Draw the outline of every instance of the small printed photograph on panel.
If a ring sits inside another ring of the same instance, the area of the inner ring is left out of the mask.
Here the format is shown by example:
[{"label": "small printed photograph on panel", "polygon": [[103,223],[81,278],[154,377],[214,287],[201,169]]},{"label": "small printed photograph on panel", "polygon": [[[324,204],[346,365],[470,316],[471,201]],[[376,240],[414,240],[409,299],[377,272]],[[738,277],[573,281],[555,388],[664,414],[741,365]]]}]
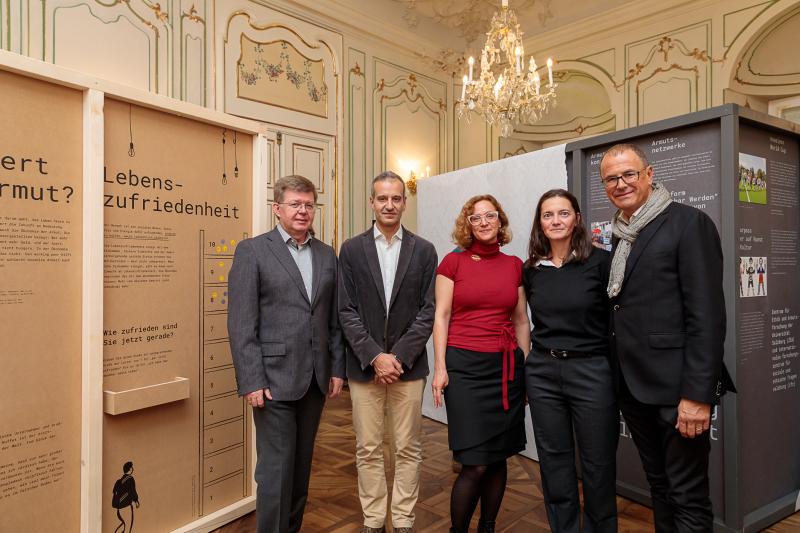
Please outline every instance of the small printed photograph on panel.
[{"label": "small printed photograph on panel", "polygon": [[767,257],[749,257],[743,256],[739,258],[739,296],[744,297],[767,296]]},{"label": "small printed photograph on panel", "polygon": [[766,158],[740,152],[739,157],[738,186],[739,202],[767,205],[767,183]]},{"label": "small printed photograph on panel", "polygon": [[612,247],[612,226],[611,221],[604,221],[600,222],[591,222],[591,240],[593,245],[599,248],[611,251]]}]

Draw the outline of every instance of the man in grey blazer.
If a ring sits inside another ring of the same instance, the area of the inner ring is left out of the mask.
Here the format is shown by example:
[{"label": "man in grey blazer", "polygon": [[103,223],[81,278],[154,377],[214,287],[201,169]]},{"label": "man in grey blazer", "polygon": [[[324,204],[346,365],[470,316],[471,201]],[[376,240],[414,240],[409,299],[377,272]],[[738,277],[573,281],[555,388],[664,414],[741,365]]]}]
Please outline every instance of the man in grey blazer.
[{"label": "man in grey blazer", "polygon": [[300,530],[307,497],[314,443],[326,395],[332,398],[341,392],[345,370],[343,344],[337,316],[337,261],[334,249],[313,237],[311,231],[317,194],[313,183],[301,176],[287,176],[276,181],[272,209],[279,223],[274,230],[238,243],[229,277],[229,305],[228,328],[239,393],[252,407],[256,433],[257,528],[259,533],[293,533]]},{"label": "man in grey blazer", "polygon": [[422,458],[420,437],[422,396],[428,369],[426,344],[432,330],[434,310],[434,279],[437,257],[433,245],[402,227],[401,218],[406,206],[405,183],[394,172],[384,172],[373,179],[370,202],[375,218],[374,227],[345,242],[340,252],[339,289],[339,316],[347,343],[347,371],[353,410],[353,423],[356,434],[356,454],[359,494],[364,517],[362,533],[383,533],[387,509],[387,488],[383,451],[385,408],[391,425],[395,463],[391,510],[391,519],[396,533],[409,533],[413,530]]}]

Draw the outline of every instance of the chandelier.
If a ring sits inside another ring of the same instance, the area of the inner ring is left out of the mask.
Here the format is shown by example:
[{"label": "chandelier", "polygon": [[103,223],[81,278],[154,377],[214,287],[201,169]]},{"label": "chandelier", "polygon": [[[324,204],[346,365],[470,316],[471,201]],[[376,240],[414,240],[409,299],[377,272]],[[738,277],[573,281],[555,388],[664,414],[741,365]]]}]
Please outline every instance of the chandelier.
[{"label": "chandelier", "polygon": [[488,124],[499,126],[501,136],[509,137],[518,123],[533,123],[556,104],[556,86],[553,82],[552,68],[553,62],[551,58],[547,58],[548,83],[542,84],[535,59],[531,56],[525,70],[525,57],[522,39],[523,33],[520,29],[515,13],[508,7],[508,0],[502,0],[502,9],[493,16],[485,45],[481,54],[478,78],[473,77],[475,61],[471,55],[468,60],[468,73],[463,78],[461,98],[456,104],[459,120],[466,115],[468,122],[471,110],[481,115]]}]

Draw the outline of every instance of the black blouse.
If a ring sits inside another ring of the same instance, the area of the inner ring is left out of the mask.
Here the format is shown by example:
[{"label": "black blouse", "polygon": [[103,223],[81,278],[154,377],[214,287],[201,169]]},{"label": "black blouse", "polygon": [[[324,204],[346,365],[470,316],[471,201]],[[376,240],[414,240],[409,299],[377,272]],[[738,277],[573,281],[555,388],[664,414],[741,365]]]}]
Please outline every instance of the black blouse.
[{"label": "black blouse", "polygon": [[609,276],[610,262],[610,253],[593,246],[591,256],[583,263],[571,261],[559,267],[541,265],[534,267],[526,266],[523,271],[523,281],[533,322],[532,339],[534,347],[604,354],[608,354],[608,321],[609,317],[608,298],[606,291]]}]

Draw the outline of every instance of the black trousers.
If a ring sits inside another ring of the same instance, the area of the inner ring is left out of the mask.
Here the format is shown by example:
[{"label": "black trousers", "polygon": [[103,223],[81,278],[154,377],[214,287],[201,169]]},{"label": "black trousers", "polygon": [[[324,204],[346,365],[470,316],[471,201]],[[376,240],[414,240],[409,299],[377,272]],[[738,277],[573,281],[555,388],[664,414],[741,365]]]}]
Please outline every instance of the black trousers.
[{"label": "black trousers", "polygon": [[708,430],[696,438],[684,438],[676,428],[677,406],[666,406],[643,404],[634,398],[620,374],[620,408],[638,451],[650,486],[656,533],[709,532],[713,531],[713,515],[709,492],[708,468],[709,464],[710,439]]},{"label": "black trousers", "polygon": [[[617,532],[617,515],[615,493],[616,469],[616,451],[619,435],[619,414],[611,369],[607,358],[602,356],[568,359],[557,359],[535,348],[528,357],[525,366],[526,388],[531,409],[534,433],[539,458],[545,504],[551,529],[555,533],[600,532]],[[575,464],[575,445],[576,441],[581,462],[584,502],[583,525],[581,530],[577,475]]]},{"label": "black trousers", "polygon": [[254,477],[257,483],[256,508],[258,533],[295,533],[300,530],[307,498],[315,439],[326,397],[321,391],[313,378],[308,391],[301,399],[294,401],[266,401],[263,408],[253,408],[253,415],[256,431],[257,458]]}]

